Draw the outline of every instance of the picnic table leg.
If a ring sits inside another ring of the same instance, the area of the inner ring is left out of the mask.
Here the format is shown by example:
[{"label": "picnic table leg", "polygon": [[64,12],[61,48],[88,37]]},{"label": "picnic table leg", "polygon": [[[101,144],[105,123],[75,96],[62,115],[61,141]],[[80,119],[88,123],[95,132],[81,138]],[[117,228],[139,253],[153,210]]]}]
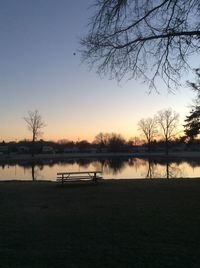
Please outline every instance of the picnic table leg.
[{"label": "picnic table leg", "polygon": [[95,184],[97,181],[96,172],[94,172],[93,182],[94,180]]}]

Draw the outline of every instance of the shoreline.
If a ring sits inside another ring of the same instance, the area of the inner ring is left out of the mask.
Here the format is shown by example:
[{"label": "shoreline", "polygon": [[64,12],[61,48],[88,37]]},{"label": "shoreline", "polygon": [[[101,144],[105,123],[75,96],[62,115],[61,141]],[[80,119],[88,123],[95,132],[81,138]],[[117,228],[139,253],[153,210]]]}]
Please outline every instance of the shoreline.
[{"label": "shoreline", "polygon": [[90,185],[95,186],[108,185],[112,185],[119,184],[128,186],[133,184],[138,185],[147,185],[174,184],[187,184],[185,185],[192,183],[200,183],[200,177],[185,177],[177,178],[173,177],[175,178],[148,178],[150,179],[144,178],[129,178],[124,179],[122,178],[118,179],[112,178],[114,179],[101,179],[99,180],[95,183],[92,181],[76,180],[78,181],[71,181],[65,182],[62,186],[62,183],[57,181],[58,180],[51,180],[37,179],[39,180],[25,179],[24,180],[18,179],[4,180],[0,180],[0,185],[5,183],[5,184],[22,185],[30,184],[35,185],[35,184],[42,185],[52,185],[64,187],[79,186],[85,185],[86,187]]},{"label": "shoreline", "polygon": [[158,159],[156,158],[169,159],[195,159],[200,158],[200,152],[172,152],[167,155],[166,154],[162,152],[157,152],[159,153],[80,153],[50,154],[38,154],[33,157],[31,155],[25,154],[18,154],[0,155],[0,164],[4,164],[13,162],[22,161],[29,161],[33,162],[43,160],[67,160],[72,159],[91,158],[96,159],[103,158],[124,157],[139,158]]}]

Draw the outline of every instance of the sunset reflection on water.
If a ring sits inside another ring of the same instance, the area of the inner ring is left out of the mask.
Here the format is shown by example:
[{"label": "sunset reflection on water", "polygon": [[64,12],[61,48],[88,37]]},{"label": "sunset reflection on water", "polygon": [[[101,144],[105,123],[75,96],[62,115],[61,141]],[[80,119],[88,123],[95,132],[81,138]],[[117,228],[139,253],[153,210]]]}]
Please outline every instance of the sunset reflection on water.
[{"label": "sunset reflection on water", "polygon": [[103,179],[133,179],[156,178],[195,178],[200,177],[200,161],[198,160],[183,161],[161,160],[153,160],[134,158],[112,158],[108,159],[97,160],[91,159],[86,159],[59,161],[54,161],[50,160],[37,163],[20,163],[0,165],[0,180],[50,180],[55,181],[57,172],[72,171],[103,170]]}]

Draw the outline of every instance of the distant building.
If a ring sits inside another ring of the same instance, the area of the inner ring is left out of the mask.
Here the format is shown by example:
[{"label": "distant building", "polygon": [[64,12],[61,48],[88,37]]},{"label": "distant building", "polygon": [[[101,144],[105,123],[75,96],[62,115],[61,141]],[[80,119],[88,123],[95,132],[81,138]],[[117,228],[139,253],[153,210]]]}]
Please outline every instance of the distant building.
[{"label": "distant building", "polygon": [[75,146],[68,146],[70,147],[65,147],[63,151],[65,152],[63,153],[75,153],[79,152],[79,148],[78,148]]},{"label": "distant building", "polygon": [[9,149],[7,145],[3,145],[1,146],[0,147],[0,154],[5,154],[9,152]]},{"label": "distant building", "polygon": [[21,153],[29,153],[30,150],[28,146],[19,146],[18,148],[18,152]]},{"label": "distant building", "polygon": [[42,153],[46,153],[47,154],[51,153],[55,153],[54,148],[51,146],[43,146],[42,151]]},{"label": "distant building", "polygon": [[90,147],[92,148],[88,148],[88,152],[93,153],[97,153],[98,149],[95,147]]},{"label": "distant building", "polygon": [[106,147],[102,148],[101,147],[100,152],[105,153],[109,152],[108,151],[108,148],[104,148]]}]

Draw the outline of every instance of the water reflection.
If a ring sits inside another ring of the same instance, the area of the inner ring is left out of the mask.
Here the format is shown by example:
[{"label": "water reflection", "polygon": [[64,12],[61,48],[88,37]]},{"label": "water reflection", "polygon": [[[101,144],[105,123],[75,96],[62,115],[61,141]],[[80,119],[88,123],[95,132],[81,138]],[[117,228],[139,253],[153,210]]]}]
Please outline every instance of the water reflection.
[{"label": "water reflection", "polygon": [[119,174],[124,172],[122,171],[126,168],[127,162],[127,160],[123,160],[119,158],[114,158],[110,159],[106,159],[102,165],[103,172],[106,174],[118,175]]},{"label": "water reflection", "polygon": [[[168,159],[163,162],[163,161],[158,162],[160,161],[155,162],[155,160],[152,160],[148,159],[148,167],[147,171],[146,178],[168,178],[166,179],[175,178],[179,178],[184,176],[184,172],[183,171],[179,165],[181,163],[174,162],[170,162]],[[162,173],[160,170],[160,166],[162,166]]]},{"label": "water reflection", "polygon": [[31,163],[31,170],[32,180],[34,181],[38,179],[36,178],[40,178],[42,177],[41,172],[44,168],[44,165],[37,165],[33,163],[32,165]]},{"label": "water reflection", "polygon": [[17,166],[22,167],[23,167],[24,171],[24,174],[31,174],[28,176],[32,175],[31,176],[32,181],[34,181],[38,179],[39,177],[41,180],[42,175],[41,171],[45,168],[45,165],[40,163],[41,164],[37,163],[39,164],[33,163],[25,163],[22,165],[15,165],[15,173],[18,173],[16,172]]},{"label": "water reflection", "polygon": [[193,159],[189,161],[184,160],[156,159],[123,158],[116,157],[112,158],[91,159],[87,158],[83,159],[71,159],[59,161],[53,160],[45,160],[36,162],[22,161],[17,163],[5,164],[0,164],[0,180],[11,180],[15,179],[24,180],[56,180],[56,173],[60,171],[75,171],[98,170],[103,170],[103,179],[108,179],[112,178],[119,179],[130,178],[128,179],[141,178],[168,178],[166,179],[185,177],[200,177],[200,159]]}]

